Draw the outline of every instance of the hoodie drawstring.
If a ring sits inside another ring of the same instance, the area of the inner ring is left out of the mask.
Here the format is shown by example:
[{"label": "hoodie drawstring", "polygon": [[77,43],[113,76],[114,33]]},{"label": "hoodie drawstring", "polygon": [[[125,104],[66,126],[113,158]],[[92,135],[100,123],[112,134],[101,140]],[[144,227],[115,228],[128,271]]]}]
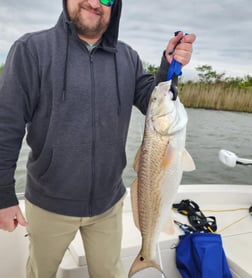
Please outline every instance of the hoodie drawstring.
[{"label": "hoodie drawstring", "polygon": [[68,23],[65,25],[67,26],[66,37],[66,50],[64,66],[63,84],[62,99],[62,101],[65,101],[66,96],[67,82],[67,78],[68,64],[69,48],[69,32],[70,32],[69,28],[70,28]]},{"label": "hoodie drawstring", "polygon": [[[62,100],[64,102],[66,98],[67,84],[68,67],[69,49],[69,44],[70,28],[69,23],[66,23],[67,28],[66,35],[66,44],[65,57],[64,66],[63,81]],[[119,76],[117,58],[117,54],[116,52],[112,55],[114,55],[115,75],[116,81],[116,95],[118,104],[117,113],[119,116],[121,112],[121,98],[119,82]]]},{"label": "hoodie drawstring", "polygon": [[120,115],[121,111],[121,97],[120,90],[119,81],[119,77],[118,77],[119,75],[117,61],[117,56],[115,52],[114,54],[114,58],[115,70],[116,86],[116,94],[118,103],[117,114]]}]

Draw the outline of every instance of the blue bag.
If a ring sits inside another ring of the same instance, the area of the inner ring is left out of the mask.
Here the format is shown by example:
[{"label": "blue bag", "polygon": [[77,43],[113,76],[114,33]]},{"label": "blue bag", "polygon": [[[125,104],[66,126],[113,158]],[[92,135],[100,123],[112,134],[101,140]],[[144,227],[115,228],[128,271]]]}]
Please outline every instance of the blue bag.
[{"label": "blue bag", "polygon": [[232,275],[229,269],[225,254],[223,249],[221,237],[219,234],[203,233],[196,232],[194,233],[188,233],[179,237],[180,240],[178,245],[176,248],[176,264],[179,271],[183,278],[232,278]]}]

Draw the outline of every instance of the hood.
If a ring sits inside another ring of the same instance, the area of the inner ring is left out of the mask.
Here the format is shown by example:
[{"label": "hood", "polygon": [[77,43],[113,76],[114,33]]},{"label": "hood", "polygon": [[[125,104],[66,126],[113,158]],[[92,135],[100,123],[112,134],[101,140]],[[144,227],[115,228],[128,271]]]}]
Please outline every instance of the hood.
[{"label": "hood", "polygon": [[[121,14],[122,4],[122,0],[116,0],[114,5],[112,7],[111,18],[110,23],[107,29],[103,35],[102,42],[102,46],[106,48],[115,48],[117,43],[119,32],[119,25]],[[67,10],[66,0],[63,0],[63,13],[65,20],[66,23],[71,24],[71,23]],[[72,23],[71,28],[75,28]]]},{"label": "hood", "polygon": [[[103,35],[100,45],[103,49],[108,51],[114,53],[115,72],[116,76],[116,84],[117,88],[116,93],[118,101],[118,114],[120,114],[121,108],[121,99],[119,86],[118,75],[117,64],[116,51],[116,47],[118,39],[119,29],[119,25],[121,14],[122,4],[122,0],[116,0],[114,5],[112,6],[111,17],[109,25],[107,29]],[[69,41],[69,34],[70,28],[72,33],[75,33],[77,37],[76,29],[74,25],[71,21],[68,14],[66,0],[63,0],[63,12],[60,18],[64,18],[65,25],[64,26],[66,29],[66,52],[65,57],[64,76],[64,80],[62,94],[62,100],[64,101],[66,97],[67,81],[68,63]]]}]

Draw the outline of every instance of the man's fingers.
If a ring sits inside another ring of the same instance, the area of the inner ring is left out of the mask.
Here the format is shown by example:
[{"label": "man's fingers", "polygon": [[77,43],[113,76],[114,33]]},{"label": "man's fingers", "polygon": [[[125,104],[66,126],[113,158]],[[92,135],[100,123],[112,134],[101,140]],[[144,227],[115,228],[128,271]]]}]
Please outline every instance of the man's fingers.
[{"label": "man's fingers", "polygon": [[172,55],[176,47],[180,42],[183,37],[183,33],[181,32],[180,32],[176,35],[178,36],[173,37],[169,42],[167,49],[168,55]]},{"label": "man's fingers", "polygon": [[1,229],[5,231],[11,232],[15,230],[16,226],[15,221],[14,223],[14,219],[13,221],[9,221],[4,223],[3,225],[2,223]]},{"label": "man's fingers", "polygon": [[192,33],[192,34],[185,35],[182,40],[182,42],[189,43],[193,43],[196,39],[196,35]]},{"label": "man's fingers", "polygon": [[25,227],[27,227],[28,223],[24,217],[20,209],[17,213],[16,217],[15,221],[16,219],[17,224],[19,224]]},{"label": "man's fingers", "polygon": [[28,225],[28,224],[21,211],[18,205],[17,206],[13,206],[8,208],[2,209],[0,209],[0,229],[11,232],[15,230],[18,225],[19,224],[25,227]]}]

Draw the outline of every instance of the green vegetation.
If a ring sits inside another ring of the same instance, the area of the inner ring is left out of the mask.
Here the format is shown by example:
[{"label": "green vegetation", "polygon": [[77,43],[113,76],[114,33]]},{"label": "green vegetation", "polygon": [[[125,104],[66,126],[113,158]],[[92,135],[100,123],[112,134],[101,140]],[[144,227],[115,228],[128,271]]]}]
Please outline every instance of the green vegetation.
[{"label": "green vegetation", "polygon": [[147,70],[147,72],[148,72],[155,75],[157,74],[159,68],[155,66],[145,62],[143,62],[143,67],[144,65],[145,70]]},{"label": "green vegetation", "polygon": [[[199,108],[234,111],[245,112],[252,112],[252,76],[247,75],[243,78],[237,77],[225,77],[225,73],[218,73],[209,65],[204,65],[196,67],[198,75],[198,81],[189,81],[185,82],[180,78],[179,86],[180,98],[184,105],[191,108]],[[144,62],[145,69],[152,74],[156,74],[158,70],[158,67]],[[2,72],[4,65],[3,63],[0,67],[0,73]]]},{"label": "green vegetation", "polygon": [[202,65],[204,66],[199,66],[195,69],[198,73],[199,81],[195,82],[189,81],[185,83],[181,82],[179,86],[180,92],[180,97],[185,106],[193,108],[204,108],[209,109],[224,110],[244,112],[252,112],[252,77],[248,75],[243,78],[235,78],[225,77],[225,73],[218,74],[217,72],[213,70],[211,66],[207,65]]},{"label": "green vegetation", "polygon": [[1,66],[0,64],[0,74],[2,72],[4,65],[3,63]]},{"label": "green vegetation", "polygon": [[226,82],[222,82],[210,84],[203,83],[199,82],[197,83],[187,82],[187,83],[179,85],[180,98],[183,103],[186,107],[195,108],[203,108],[208,109],[223,110],[245,112],[252,112],[252,89],[246,88],[240,88],[239,86],[235,86],[231,85]]},{"label": "green vegetation", "polygon": [[[225,77],[225,73],[218,73],[209,65],[196,66],[196,70],[198,73],[198,81],[196,82],[191,81],[183,82],[181,78],[179,84],[180,99],[186,107],[195,108],[199,108],[234,111],[245,112],[252,112],[252,76],[247,75],[243,78],[235,77],[237,78],[229,77]],[[146,69],[151,73],[156,74],[158,68],[147,64]]]}]

